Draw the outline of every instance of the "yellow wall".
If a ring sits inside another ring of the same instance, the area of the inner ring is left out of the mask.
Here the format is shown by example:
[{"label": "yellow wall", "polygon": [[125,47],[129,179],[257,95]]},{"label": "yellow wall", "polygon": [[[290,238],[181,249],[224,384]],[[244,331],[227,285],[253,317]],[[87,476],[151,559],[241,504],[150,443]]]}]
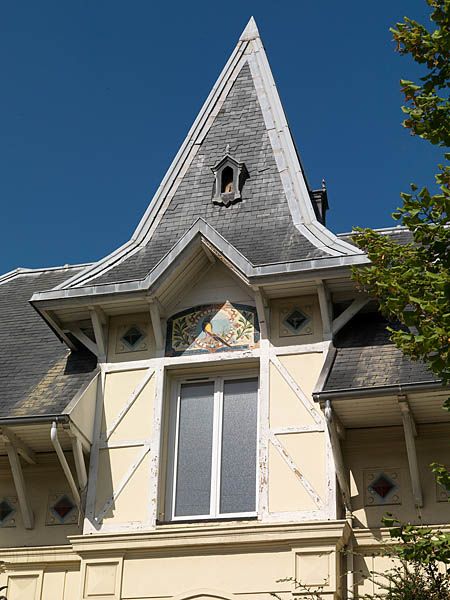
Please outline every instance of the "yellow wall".
[{"label": "yellow wall", "polygon": [[[323,417],[312,401],[312,391],[323,364],[324,355],[320,352],[280,356],[270,362],[269,422],[270,428],[269,455],[269,513],[296,513],[316,511],[329,504],[333,476],[330,472],[328,442]],[[328,508],[333,512],[333,506]]]},{"label": "yellow wall", "polygon": [[[450,435],[450,425],[419,425],[416,444],[424,502],[423,509],[415,509],[403,431],[403,428],[376,428],[361,430],[347,430],[345,440],[343,444],[346,464],[350,470],[351,482],[352,505],[357,525],[364,527],[380,527],[382,518],[386,512],[390,512],[406,521],[436,524],[450,522],[450,504],[442,497],[429,467],[431,461],[450,465],[450,446],[448,442]],[[366,499],[364,475],[371,470],[391,470],[398,473],[401,480],[399,497],[402,503],[390,505],[369,506]]]},{"label": "yellow wall", "polygon": [[[23,472],[31,508],[33,512],[35,521],[34,528],[30,530],[24,529],[18,504],[14,517],[15,527],[5,526],[0,528],[0,546],[2,547],[68,544],[67,536],[81,533],[82,524],[65,525],[61,524],[46,524],[47,519],[47,508],[50,497],[59,492],[69,493],[69,488],[55,453],[50,454],[40,454],[38,464],[34,465],[23,464]],[[7,497],[17,497],[8,461],[3,457],[0,461],[0,498]],[[66,454],[74,473],[74,467],[71,461],[71,453]]]},{"label": "yellow wall", "polygon": [[94,520],[104,513],[97,525],[99,527],[112,522],[136,527],[148,522],[151,500],[150,495],[150,446],[154,420],[153,407],[155,388],[155,373],[153,368],[109,373],[105,377],[100,429],[97,442],[92,451],[92,460],[97,462],[95,478],[89,482],[89,493],[94,495]]}]

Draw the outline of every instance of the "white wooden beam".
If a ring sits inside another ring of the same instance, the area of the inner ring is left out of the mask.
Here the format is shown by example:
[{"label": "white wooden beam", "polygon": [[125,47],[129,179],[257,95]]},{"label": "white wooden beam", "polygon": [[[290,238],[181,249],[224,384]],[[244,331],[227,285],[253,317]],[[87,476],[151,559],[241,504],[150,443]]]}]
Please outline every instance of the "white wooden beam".
[{"label": "white wooden beam", "polygon": [[33,529],[34,525],[34,518],[26,488],[25,482],[19,456],[17,450],[9,440],[5,442],[5,445],[10,465],[13,479],[21,512],[23,522],[25,529]]},{"label": "white wooden beam", "polygon": [[332,321],[332,332],[333,336],[337,334],[370,300],[370,299],[366,294],[361,294],[355,298],[351,304],[336,318]]},{"label": "white wooden beam", "polygon": [[7,427],[0,427],[0,437],[2,437],[5,443],[9,443],[14,446],[18,454],[22,456],[24,460],[30,464],[36,464],[37,460],[35,452],[24,442],[12,431]]},{"label": "white wooden beam", "polygon": [[423,496],[420,477],[415,439],[417,432],[413,417],[411,413],[409,405],[406,396],[402,395],[398,395],[398,401],[402,418],[406,445],[409,468],[415,504],[418,508],[423,506]]},{"label": "white wooden beam", "polygon": [[268,302],[261,288],[255,286],[253,289],[255,297],[255,301],[259,324],[261,337],[263,339],[269,339],[269,332],[270,328]]},{"label": "white wooden beam", "polygon": [[68,433],[71,439],[73,456],[74,458],[76,472],[79,486],[78,486],[82,493],[86,490],[88,481],[85,461],[83,451],[83,446],[81,441],[79,435],[75,432],[69,426]]},{"label": "white wooden beam", "polygon": [[258,445],[259,449],[258,453],[259,467],[258,472],[259,476],[258,485],[258,518],[264,521],[269,517],[269,493],[268,484],[269,480],[268,476],[269,458],[269,437],[270,433],[269,410],[270,374],[269,340],[262,339],[260,343],[261,348],[259,382],[259,436]]},{"label": "white wooden beam", "polygon": [[96,343],[83,332],[80,327],[73,326],[70,330],[73,335],[77,339],[92,353],[99,358],[99,350]]},{"label": "white wooden beam", "polygon": [[49,324],[61,337],[67,346],[74,351],[78,349],[73,342],[66,334],[58,318],[54,314],[52,310],[46,310],[43,314],[44,318]]},{"label": "white wooden beam", "polygon": [[81,499],[79,491],[77,486],[62,448],[59,441],[57,429],[57,423],[53,421],[51,428],[50,436],[52,444],[55,450],[69,486],[74,500],[79,509],[81,510]]},{"label": "white wooden beam", "polygon": [[351,504],[351,494],[345,467],[343,455],[338,434],[336,428],[334,412],[330,401],[328,399],[325,409],[325,415],[329,433],[333,456],[335,463],[336,473],[344,505],[348,513],[352,513]]},{"label": "white wooden beam", "polygon": [[106,338],[102,323],[102,313],[98,307],[89,307],[96,343],[98,350],[98,357],[101,361],[102,358],[106,359]]},{"label": "white wooden beam", "polygon": [[331,304],[328,290],[325,285],[324,282],[319,280],[317,283],[317,289],[321,315],[322,319],[323,337],[326,341],[332,339]]},{"label": "white wooden beam", "polygon": [[156,346],[157,350],[163,350],[164,346],[164,335],[161,322],[161,318],[158,303],[154,301],[151,297],[149,300],[149,306],[150,314]]}]

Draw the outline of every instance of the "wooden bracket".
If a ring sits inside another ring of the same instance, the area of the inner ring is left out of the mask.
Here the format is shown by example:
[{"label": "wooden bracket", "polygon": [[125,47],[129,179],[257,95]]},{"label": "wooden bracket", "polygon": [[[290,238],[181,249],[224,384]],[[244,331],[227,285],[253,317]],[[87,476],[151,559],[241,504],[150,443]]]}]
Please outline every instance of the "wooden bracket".
[{"label": "wooden bracket", "polygon": [[152,325],[155,340],[157,350],[163,350],[164,346],[164,335],[161,321],[161,317],[159,307],[159,303],[152,298],[148,298],[150,314]]},{"label": "wooden bracket", "polygon": [[90,306],[89,310],[91,317],[98,353],[97,355],[99,359],[106,359],[106,337],[105,332],[103,328],[103,323],[106,322],[106,318],[102,310],[98,307],[94,307]]},{"label": "wooden bracket", "polygon": [[261,337],[263,339],[269,339],[270,322],[269,319],[269,310],[268,301],[262,289],[255,286],[253,286],[253,290],[255,295],[255,301],[259,324]]},{"label": "wooden bracket", "polygon": [[2,437],[5,443],[9,443],[13,445],[19,455],[21,455],[24,460],[30,464],[36,464],[37,460],[35,452],[12,431],[7,427],[2,426],[0,429],[0,437]]},{"label": "wooden bracket", "polygon": [[351,505],[351,494],[348,482],[343,455],[335,421],[335,415],[330,402],[328,399],[325,409],[325,415],[329,433],[333,456],[334,458],[336,470],[336,474],[345,508],[350,513],[352,512]]},{"label": "wooden bracket", "polygon": [[404,431],[410,475],[415,503],[417,507],[423,507],[423,496],[420,477],[415,439],[417,435],[417,430],[406,396],[400,395],[397,397],[401,413]]},{"label": "wooden bracket", "polygon": [[355,298],[351,304],[336,318],[332,321],[332,333],[334,337],[371,299],[365,294],[361,294]]},{"label": "wooden bracket", "polygon": [[99,350],[97,344],[83,332],[79,326],[73,326],[70,330],[74,337],[80,341],[88,350],[96,356],[99,357]]},{"label": "wooden bracket", "polygon": [[5,445],[12,473],[14,483],[22,516],[24,527],[27,529],[33,529],[34,525],[34,518],[26,488],[24,477],[17,448],[11,442],[9,438],[5,436]]},{"label": "wooden bracket", "polygon": [[330,299],[329,292],[323,281],[319,280],[317,283],[318,296],[322,320],[323,336],[324,340],[331,340],[332,336],[332,321],[331,304]]},{"label": "wooden bracket", "polygon": [[43,313],[45,319],[49,324],[61,337],[65,344],[73,351],[77,350],[77,348],[73,342],[66,334],[66,332],[59,320],[53,312],[53,311],[48,310]]}]

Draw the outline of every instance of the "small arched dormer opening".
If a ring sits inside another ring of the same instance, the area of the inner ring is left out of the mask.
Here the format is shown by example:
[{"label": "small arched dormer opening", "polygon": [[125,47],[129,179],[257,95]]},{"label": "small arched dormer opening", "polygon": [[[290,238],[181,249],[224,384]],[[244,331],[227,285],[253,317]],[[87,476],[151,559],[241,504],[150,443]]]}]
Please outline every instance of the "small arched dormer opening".
[{"label": "small arched dormer opening", "polygon": [[227,206],[241,200],[241,193],[244,182],[248,175],[244,164],[239,162],[235,159],[227,152],[222,160],[216,165],[212,169],[215,176],[215,180],[212,199],[215,204],[219,204]]},{"label": "small arched dormer opening", "polygon": [[223,194],[234,193],[234,171],[230,166],[226,166],[222,171],[221,176],[221,193]]}]

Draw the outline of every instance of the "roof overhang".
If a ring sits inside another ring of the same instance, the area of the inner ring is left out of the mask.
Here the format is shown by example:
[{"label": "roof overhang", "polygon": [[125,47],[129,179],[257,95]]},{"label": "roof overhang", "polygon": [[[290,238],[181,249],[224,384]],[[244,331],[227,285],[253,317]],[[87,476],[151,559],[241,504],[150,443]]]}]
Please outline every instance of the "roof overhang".
[{"label": "roof overhang", "polygon": [[17,439],[21,441],[35,453],[53,452],[53,446],[50,437],[50,430],[53,423],[60,425],[60,435],[62,448],[66,450],[71,448],[73,438],[78,438],[85,452],[89,452],[93,439],[94,418],[99,371],[97,370],[90,381],[83,387],[79,391],[60,413],[50,414],[3,417],[0,420],[0,455],[7,453],[4,440],[1,434],[2,430],[11,431]]},{"label": "roof overhang", "polygon": [[369,262],[366,255],[360,254],[313,259],[254,266],[231,244],[203,219],[199,218],[184,235],[150,272],[145,279],[107,284],[100,284],[88,286],[49,290],[33,294],[31,302],[38,310],[41,303],[52,301],[64,301],[72,299],[81,299],[89,303],[89,299],[102,296],[134,294],[141,292],[147,293],[156,288],[163,275],[167,274],[170,268],[175,265],[182,255],[197,242],[203,242],[214,254],[223,259],[250,284],[257,284],[265,278],[300,275],[304,274],[313,279],[322,273],[331,270],[365,264]]}]

